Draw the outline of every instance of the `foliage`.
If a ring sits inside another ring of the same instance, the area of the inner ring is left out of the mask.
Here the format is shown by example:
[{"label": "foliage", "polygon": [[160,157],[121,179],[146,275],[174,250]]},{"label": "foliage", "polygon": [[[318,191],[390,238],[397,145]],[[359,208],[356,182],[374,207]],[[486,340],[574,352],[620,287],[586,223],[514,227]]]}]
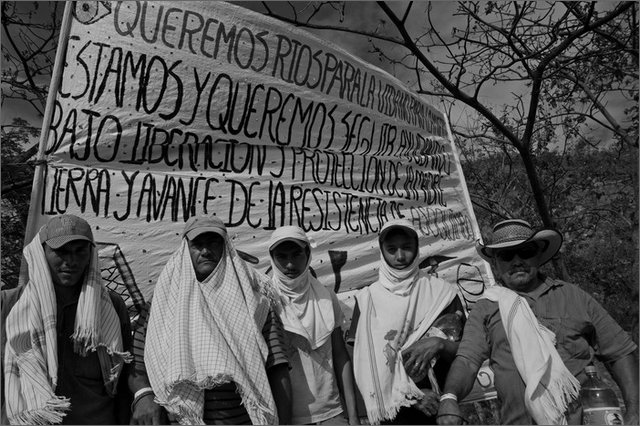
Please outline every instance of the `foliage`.
[{"label": "foliage", "polygon": [[2,43],[3,68],[2,73],[2,99],[3,103],[8,99],[26,101],[42,116],[44,112],[48,87],[53,67],[58,35],[60,26],[60,12],[64,4],[57,2],[12,2],[8,1],[2,3],[2,19],[3,37],[7,40]]},{"label": "foliage", "polygon": [[[2,231],[1,249],[2,253],[2,285],[9,287],[17,286],[25,232],[25,226],[27,221],[33,177],[34,170],[32,165],[23,161],[24,153],[24,147],[29,143],[31,138],[37,136],[37,131],[29,127],[24,119],[15,118],[11,127],[7,126],[2,128],[2,143],[0,147],[2,159],[1,175],[2,179],[2,207],[1,211]],[[19,190],[13,190],[12,186],[19,186]]]},{"label": "foliage", "polygon": [[[533,213],[547,227],[556,225],[550,192],[555,182],[540,166],[543,162],[541,156],[552,150],[562,153],[566,145],[578,140],[594,143],[594,139],[582,137],[597,130],[611,132],[618,143],[637,149],[638,100],[638,32],[636,4],[632,2],[603,3],[593,2],[457,2],[454,7],[448,2],[409,3],[377,2],[380,17],[370,26],[354,26],[348,16],[357,16],[363,4],[342,3],[342,7],[323,8],[325,12],[333,10],[333,20],[325,14],[320,21],[321,4],[314,2],[309,6],[276,11],[265,5],[266,13],[284,21],[314,29],[339,31],[367,38],[382,61],[413,74],[419,92],[443,101],[449,116],[464,103],[473,112],[464,116],[470,123],[452,121],[452,132],[483,153],[506,152],[507,182],[511,187],[491,194],[491,205],[500,207],[505,196],[515,187],[519,190],[519,207],[507,213],[519,215]],[[492,94],[511,93],[514,100],[503,105],[491,104]],[[608,101],[623,98],[624,110],[621,115]],[[451,19],[444,19],[435,12],[452,7]],[[637,218],[633,219],[631,232],[638,240]],[[566,279],[566,268],[558,261],[558,273]],[[499,208],[492,214],[503,217],[507,212]],[[626,150],[626,154],[635,157],[638,153]],[[633,171],[633,180],[637,183],[637,172]],[[638,206],[637,195],[632,203]]]},{"label": "foliage", "polygon": [[[638,314],[636,271],[637,246],[633,238],[633,227],[637,225],[637,213],[634,202],[638,193],[632,177],[638,163],[637,149],[627,146],[621,151],[613,148],[596,150],[588,144],[580,142],[563,153],[546,152],[538,156],[537,163],[543,181],[547,183],[545,188],[555,220],[555,226],[563,231],[564,239],[562,251],[566,267],[571,280],[593,295],[637,341]],[[526,190],[527,184],[522,164],[514,160],[515,155],[507,150],[479,156],[477,150],[463,146],[462,163],[479,224],[485,236],[489,234],[493,223],[508,217],[522,217],[538,227],[542,226]],[[547,268],[550,275],[557,275],[553,269]]]},{"label": "foliage", "polygon": [[[40,118],[44,113],[48,88],[52,72],[64,2],[18,2],[6,1],[1,4],[3,37],[2,46],[2,107],[6,107],[6,102],[18,103],[24,112],[24,116],[35,115]],[[9,124],[3,121],[1,150],[2,158],[2,282],[3,286],[15,286],[18,280],[25,228],[28,214],[33,176],[33,164],[29,162],[37,154],[38,145],[35,141],[39,131],[38,123],[30,123],[23,118],[16,118]]]}]

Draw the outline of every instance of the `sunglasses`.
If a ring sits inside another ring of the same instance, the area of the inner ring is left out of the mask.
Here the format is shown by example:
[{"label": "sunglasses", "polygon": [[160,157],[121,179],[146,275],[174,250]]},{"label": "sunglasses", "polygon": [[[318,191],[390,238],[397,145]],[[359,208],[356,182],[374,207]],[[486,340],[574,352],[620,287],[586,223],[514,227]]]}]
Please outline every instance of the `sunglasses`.
[{"label": "sunglasses", "polygon": [[539,250],[537,245],[530,245],[514,250],[506,250],[500,251],[496,253],[496,257],[502,261],[507,262],[511,261],[517,254],[521,259],[530,259],[538,254]]}]

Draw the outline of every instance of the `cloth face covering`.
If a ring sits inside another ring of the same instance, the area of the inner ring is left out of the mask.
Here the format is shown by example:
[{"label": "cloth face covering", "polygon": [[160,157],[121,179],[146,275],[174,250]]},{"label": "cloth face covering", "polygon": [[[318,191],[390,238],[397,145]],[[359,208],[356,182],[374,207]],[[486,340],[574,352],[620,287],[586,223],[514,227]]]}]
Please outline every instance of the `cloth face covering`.
[{"label": "cloth face covering", "polygon": [[278,424],[277,411],[265,370],[268,349],[261,332],[270,308],[270,303],[265,286],[269,280],[247,266],[238,255],[229,238],[225,236],[225,253],[214,270],[202,283],[196,279],[186,239],[182,240],[181,246],[168,261],[159,278],[154,293],[145,347],[145,361],[151,385],[159,402],[178,418],[181,424],[203,424],[204,390],[224,383],[235,382],[253,424]]},{"label": "cloth face covering", "polygon": [[[330,292],[311,274],[309,267],[311,260],[311,255],[309,255],[304,271],[297,278],[288,278],[278,267],[271,256],[271,264],[273,273],[272,282],[275,288],[277,288],[283,299],[283,310],[281,317],[285,330],[299,335],[309,341],[312,350],[319,348],[329,339],[336,325]],[[308,240],[302,229],[291,226],[286,226],[278,229],[270,241],[270,246],[275,247],[281,242],[292,238],[303,242],[308,245]]]},{"label": "cloth face covering", "polygon": [[[403,365],[402,352],[422,337],[444,309],[452,302],[456,294],[453,286],[440,279],[419,270],[419,254],[410,266],[402,270],[393,269],[382,259],[380,265],[379,280],[355,295],[361,312],[357,328],[354,350],[354,375],[366,406],[368,419],[374,425],[385,419],[393,419],[401,408],[413,405],[425,395],[408,376]],[[413,233],[415,232],[408,221],[393,221],[387,223],[381,232],[391,226],[401,226]]]}]

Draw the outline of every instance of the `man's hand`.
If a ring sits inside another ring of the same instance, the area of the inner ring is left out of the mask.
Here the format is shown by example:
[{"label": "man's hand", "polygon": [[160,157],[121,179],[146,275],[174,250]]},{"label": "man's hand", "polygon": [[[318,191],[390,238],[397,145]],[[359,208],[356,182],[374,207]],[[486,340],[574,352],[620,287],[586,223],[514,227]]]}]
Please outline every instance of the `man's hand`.
[{"label": "man's hand", "polygon": [[419,340],[413,344],[403,352],[403,364],[408,375],[412,377],[422,376],[425,373],[431,359],[439,353],[444,346],[444,340],[438,337],[428,337]]},{"label": "man's hand", "polygon": [[627,410],[624,416],[624,424],[627,425],[636,425],[640,424],[639,421],[638,411],[637,410],[627,409]]},{"label": "man's hand", "polygon": [[154,394],[148,394],[138,400],[133,408],[133,411],[131,419],[131,424],[146,425],[150,425],[169,424],[165,409],[161,406],[154,402]]},{"label": "man's hand", "polygon": [[349,425],[361,425],[359,417],[355,416],[353,417],[349,417],[348,421]]},{"label": "man's hand", "polygon": [[433,417],[437,413],[439,405],[439,398],[437,394],[433,390],[427,389],[421,389],[425,396],[415,404],[414,403],[413,407],[419,410],[429,417]]},{"label": "man's hand", "polygon": [[440,425],[459,425],[464,423],[464,418],[463,418],[457,402],[452,399],[446,399],[440,403],[437,415],[437,423]]}]

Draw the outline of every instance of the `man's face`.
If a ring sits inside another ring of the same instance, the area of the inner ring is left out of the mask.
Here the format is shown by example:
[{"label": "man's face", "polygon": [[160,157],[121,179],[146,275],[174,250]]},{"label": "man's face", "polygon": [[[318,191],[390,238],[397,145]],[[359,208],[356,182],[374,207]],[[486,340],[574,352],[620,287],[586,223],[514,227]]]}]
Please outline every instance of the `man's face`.
[{"label": "man's face", "polygon": [[526,292],[534,290],[539,284],[537,278],[539,263],[539,256],[541,251],[538,245],[534,242],[511,248],[496,251],[494,261],[494,265],[498,276],[505,286],[515,291]]},{"label": "man's face", "polygon": [[91,257],[91,246],[89,242],[84,240],[75,240],[63,245],[57,249],[50,248],[45,242],[44,247],[45,257],[47,261],[54,284],[63,286],[70,287],[82,284],[85,272],[89,264]]},{"label": "man's face", "polygon": [[289,278],[296,278],[302,274],[306,268],[308,260],[308,256],[306,250],[299,245],[291,241],[286,241],[272,248],[271,255],[277,268]]},{"label": "man's face", "polygon": [[211,232],[207,232],[197,236],[193,239],[188,241],[189,252],[198,281],[204,281],[214,270],[218,264],[224,253],[224,239],[218,234]]},{"label": "man's face", "polygon": [[398,232],[390,231],[385,237],[381,245],[381,248],[383,256],[388,265],[395,269],[401,270],[406,268],[412,264],[418,252],[418,245],[416,240],[409,235],[403,232]]}]

